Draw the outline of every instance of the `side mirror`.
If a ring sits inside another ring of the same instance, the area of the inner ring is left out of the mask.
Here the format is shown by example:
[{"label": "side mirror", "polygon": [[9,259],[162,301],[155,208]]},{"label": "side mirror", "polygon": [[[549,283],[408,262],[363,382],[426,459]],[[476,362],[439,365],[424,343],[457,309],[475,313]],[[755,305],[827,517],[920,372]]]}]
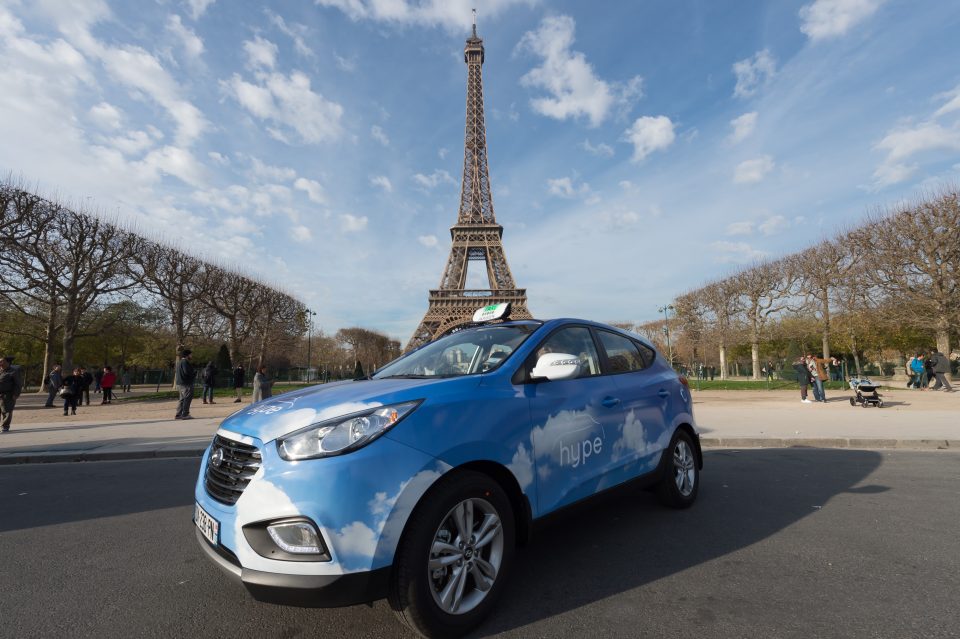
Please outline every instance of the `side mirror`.
[{"label": "side mirror", "polygon": [[576,377],[580,370],[581,362],[577,356],[571,354],[559,353],[548,353],[541,356],[531,372],[531,378],[536,379],[547,379],[552,381],[570,379]]}]

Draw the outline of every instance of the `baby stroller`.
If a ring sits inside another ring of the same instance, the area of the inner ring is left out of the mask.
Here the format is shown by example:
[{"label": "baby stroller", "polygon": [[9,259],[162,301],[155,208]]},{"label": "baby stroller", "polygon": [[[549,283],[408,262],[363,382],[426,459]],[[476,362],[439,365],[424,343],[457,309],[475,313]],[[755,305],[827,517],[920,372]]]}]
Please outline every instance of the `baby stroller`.
[{"label": "baby stroller", "polygon": [[852,406],[860,405],[862,407],[866,407],[870,405],[874,405],[879,408],[883,406],[883,401],[877,392],[878,386],[866,377],[862,378],[851,378],[849,381],[850,389],[855,392],[855,396],[849,398],[850,404]]}]

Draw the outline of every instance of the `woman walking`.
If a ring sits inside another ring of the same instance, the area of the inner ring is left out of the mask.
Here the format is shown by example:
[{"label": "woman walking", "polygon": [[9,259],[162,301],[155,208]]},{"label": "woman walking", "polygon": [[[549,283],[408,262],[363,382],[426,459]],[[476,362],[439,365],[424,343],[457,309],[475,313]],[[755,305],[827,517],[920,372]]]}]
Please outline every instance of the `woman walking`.
[{"label": "woman walking", "polygon": [[203,394],[202,396],[203,404],[214,404],[214,390],[217,373],[217,369],[213,361],[209,361],[203,371]]},{"label": "woman walking", "polygon": [[62,380],[62,385],[60,393],[64,400],[63,411],[64,416],[68,416],[68,411],[73,415],[77,414],[76,410],[81,390],[83,386],[83,378],[81,370],[78,367],[74,369],[73,373]]},{"label": "woman walking", "polygon": [[266,366],[261,365],[257,369],[253,382],[253,397],[252,402],[255,403],[271,397],[274,380],[268,379],[266,375]]}]

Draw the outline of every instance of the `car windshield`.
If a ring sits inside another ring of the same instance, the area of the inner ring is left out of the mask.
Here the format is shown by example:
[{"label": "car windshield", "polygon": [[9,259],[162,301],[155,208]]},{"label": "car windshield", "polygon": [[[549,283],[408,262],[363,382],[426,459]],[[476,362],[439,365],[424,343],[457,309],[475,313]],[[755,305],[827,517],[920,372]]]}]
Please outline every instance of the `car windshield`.
[{"label": "car windshield", "polygon": [[520,324],[515,325],[491,325],[466,330],[443,337],[387,365],[373,375],[373,379],[398,378],[420,378],[453,377],[487,372],[497,369],[538,326]]}]

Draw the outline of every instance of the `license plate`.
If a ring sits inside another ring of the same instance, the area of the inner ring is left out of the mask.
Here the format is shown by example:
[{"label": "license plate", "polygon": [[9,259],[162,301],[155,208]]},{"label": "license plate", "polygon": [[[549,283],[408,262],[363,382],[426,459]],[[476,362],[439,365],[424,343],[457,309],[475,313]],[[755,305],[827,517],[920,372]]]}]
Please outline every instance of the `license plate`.
[{"label": "license plate", "polygon": [[214,545],[218,544],[219,522],[207,513],[199,504],[195,504],[195,509],[194,522],[204,537]]}]

